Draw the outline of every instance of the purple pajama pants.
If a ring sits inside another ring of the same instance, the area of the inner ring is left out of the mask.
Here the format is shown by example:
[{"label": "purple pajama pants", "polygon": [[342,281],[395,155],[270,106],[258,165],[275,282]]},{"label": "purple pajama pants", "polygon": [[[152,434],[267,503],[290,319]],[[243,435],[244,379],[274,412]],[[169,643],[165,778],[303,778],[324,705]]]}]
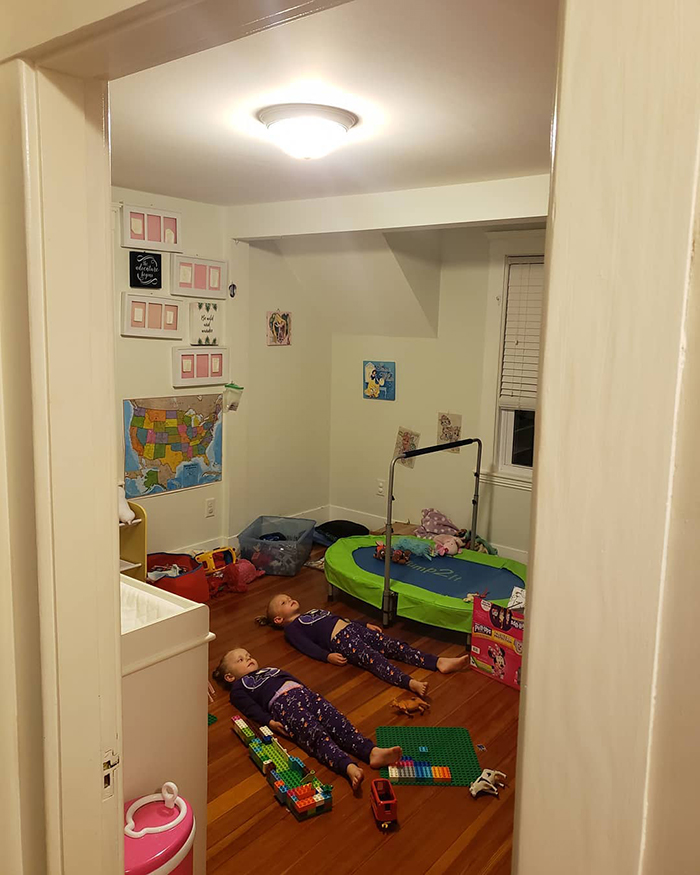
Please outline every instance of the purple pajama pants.
[{"label": "purple pajama pants", "polygon": [[301,685],[292,689],[273,700],[270,706],[271,716],[283,725],[292,739],[318,760],[339,774],[345,775],[348,765],[355,763],[354,757],[368,763],[371,750],[375,746],[374,742],[360,733],[345,716],[323,697]]},{"label": "purple pajama pants", "polygon": [[369,629],[358,623],[351,623],[335,636],[332,642],[333,651],[341,654],[352,664],[369,671],[387,683],[404,688],[409,689],[411,677],[388,661],[392,659],[436,672],[438,657],[431,654],[421,652],[403,641]]}]

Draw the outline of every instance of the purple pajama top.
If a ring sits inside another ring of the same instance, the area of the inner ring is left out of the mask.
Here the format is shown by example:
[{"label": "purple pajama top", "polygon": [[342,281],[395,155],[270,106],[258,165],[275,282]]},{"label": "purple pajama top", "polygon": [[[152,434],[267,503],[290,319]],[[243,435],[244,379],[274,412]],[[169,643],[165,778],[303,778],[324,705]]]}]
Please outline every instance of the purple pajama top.
[{"label": "purple pajama top", "polygon": [[261,725],[268,724],[271,717],[269,707],[272,700],[283,685],[290,682],[303,686],[299,680],[292,675],[278,668],[266,667],[252,672],[237,680],[232,684],[230,695],[231,704],[240,711],[242,715],[251,719]]},{"label": "purple pajama top", "polygon": [[327,657],[334,649],[331,636],[336,624],[339,620],[351,621],[323,609],[313,609],[302,614],[285,627],[285,637],[290,644],[298,650],[308,656],[323,662],[327,662]]}]

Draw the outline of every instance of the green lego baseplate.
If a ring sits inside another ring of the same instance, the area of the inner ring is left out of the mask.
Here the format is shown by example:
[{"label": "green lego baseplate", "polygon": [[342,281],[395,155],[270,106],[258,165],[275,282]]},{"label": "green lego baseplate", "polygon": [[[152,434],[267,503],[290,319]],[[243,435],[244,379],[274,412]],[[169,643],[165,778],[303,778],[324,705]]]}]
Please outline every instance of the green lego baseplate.
[{"label": "green lego baseplate", "polygon": [[218,719],[216,716],[209,713],[208,716],[208,724],[209,726],[215,723]]},{"label": "green lego baseplate", "polygon": [[[379,726],[376,732],[377,746],[384,747],[402,746],[402,759],[396,766],[381,769],[381,775],[394,784],[408,784],[468,786],[480,776],[482,771],[468,730],[460,727],[384,726]],[[449,769],[449,777],[444,776],[444,768]]]},{"label": "green lego baseplate", "polygon": [[259,738],[240,716],[236,715],[232,718],[232,729],[248,749],[250,758],[266,778],[278,803],[284,806],[300,821],[332,810],[332,785],[323,784],[300,758],[291,755],[281,746],[268,727],[262,725]]}]

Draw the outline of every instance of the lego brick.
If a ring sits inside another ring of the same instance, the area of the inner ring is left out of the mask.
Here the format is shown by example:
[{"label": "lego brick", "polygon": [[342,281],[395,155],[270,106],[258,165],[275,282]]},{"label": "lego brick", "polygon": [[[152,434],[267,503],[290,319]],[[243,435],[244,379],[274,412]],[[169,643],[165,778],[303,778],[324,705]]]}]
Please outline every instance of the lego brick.
[{"label": "lego brick", "polygon": [[[378,728],[376,737],[378,746],[387,747],[402,745],[403,757],[398,765],[380,770],[382,775],[393,783],[416,784],[435,784],[461,786],[468,786],[480,776],[481,770],[468,730],[458,727],[391,726]],[[434,766],[445,770],[436,778],[433,773]]]}]

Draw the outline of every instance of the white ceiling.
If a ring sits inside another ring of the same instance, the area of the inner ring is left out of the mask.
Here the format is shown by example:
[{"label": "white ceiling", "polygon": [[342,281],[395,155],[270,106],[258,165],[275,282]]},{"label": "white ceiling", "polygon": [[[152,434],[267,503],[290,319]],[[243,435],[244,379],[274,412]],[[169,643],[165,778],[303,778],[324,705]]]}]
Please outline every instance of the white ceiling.
[{"label": "white ceiling", "polygon": [[[111,83],[113,174],[114,185],[218,204],[242,204],[415,188],[547,172],[549,165],[549,137],[556,68],[556,0],[357,0],[341,6]],[[254,118],[257,110],[271,103],[302,101],[328,103],[348,108],[359,115],[362,123],[349,133],[347,146],[316,162],[291,159],[265,139],[265,130]]]}]

